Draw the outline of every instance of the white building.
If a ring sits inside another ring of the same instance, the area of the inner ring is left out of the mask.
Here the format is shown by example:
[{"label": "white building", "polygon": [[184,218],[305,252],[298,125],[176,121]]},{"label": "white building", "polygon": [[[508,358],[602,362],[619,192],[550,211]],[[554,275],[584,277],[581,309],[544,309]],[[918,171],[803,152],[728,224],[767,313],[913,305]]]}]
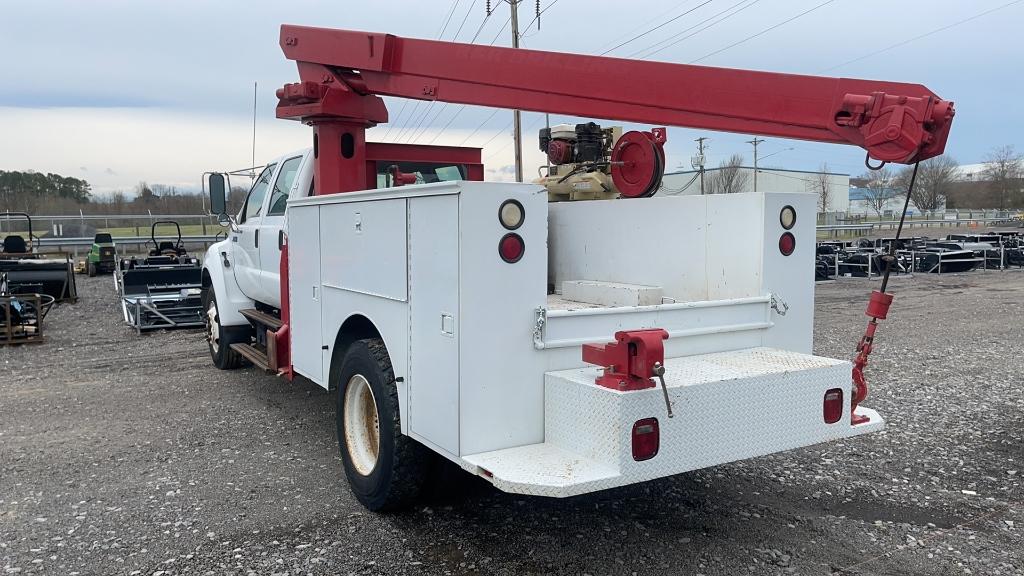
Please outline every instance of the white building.
[{"label": "white building", "polygon": [[[814,192],[819,181],[820,172],[770,168],[758,168],[756,176],[756,188],[758,192]],[[658,191],[658,195],[701,195],[701,186],[699,172],[691,170],[667,173],[663,177],[662,188]],[[850,178],[849,174],[832,173],[824,173],[829,187],[829,198],[826,212],[847,212],[849,208]],[[738,167],[740,184],[738,192],[753,192],[755,185],[755,173],[752,167]],[[711,191],[709,183],[722,168],[707,168],[705,172],[705,191]]]}]

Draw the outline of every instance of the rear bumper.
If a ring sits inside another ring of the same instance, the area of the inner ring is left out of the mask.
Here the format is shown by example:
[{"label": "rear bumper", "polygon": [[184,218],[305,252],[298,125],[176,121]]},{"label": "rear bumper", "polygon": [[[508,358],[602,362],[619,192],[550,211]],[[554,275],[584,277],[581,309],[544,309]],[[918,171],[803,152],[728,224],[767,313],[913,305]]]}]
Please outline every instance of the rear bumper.
[{"label": "rear bumper", "polygon": [[[675,417],[668,418],[660,387],[623,393],[594,385],[598,368],[585,368],[547,373],[545,383],[545,442],[466,456],[463,460],[500,489],[509,492],[556,497],[565,497],[659,478],[716,465],[880,430],[885,422],[875,411],[861,407],[856,412],[870,419],[854,427],[850,422],[851,366],[849,362],[766,348],[751,349],[667,359],[665,376]],[[653,417],[659,419],[660,447],[655,458],[638,462],[632,458],[632,428],[635,421]],[[827,425],[822,414],[825,391],[836,388],[843,390],[844,409],[840,421]]]}]

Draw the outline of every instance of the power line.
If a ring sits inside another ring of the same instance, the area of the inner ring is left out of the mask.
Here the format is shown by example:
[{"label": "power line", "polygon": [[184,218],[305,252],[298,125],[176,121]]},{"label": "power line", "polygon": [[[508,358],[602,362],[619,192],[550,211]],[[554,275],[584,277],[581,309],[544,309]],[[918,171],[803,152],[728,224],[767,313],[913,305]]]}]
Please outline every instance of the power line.
[{"label": "power line", "polygon": [[[427,103],[427,104],[422,113],[417,119],[413,121],[405,135],[410,139],[407,141],[411,143],[412,136],[419,131],[419,129],[425,119],[430,113],[436,101],[432,100]],[[401,138],[401,134],[397,140]]]},{"label": "power line", "polygon": [[437,108],[437,110],[429,120],[425,120],[420,128],[410,138],[409,143],[414,143],[422,136],[426,133],[432,123],[435,122],[442,112],[446,109],[445,107],[446,103],[442,103],[442,106]]},{"label": "power line", "polygon": [[[437,140],[441,133],[450,126],[459,115],[466,108],[466,104],[462,104],[436,135],[430,140],[430,144]],[[541,16],[556,4],[560,0],[552,0],[549,4],[538,12],[535,16],[523,29],[529,28],[533,23],[538,21]],[[417,140],[426,133],[426,128],[440,116],[441,112],[440,109],[410,141],[411,142]],[[463,144],[479,131],[497,112],[496,110],[482,122],[463,142]],[[470,43],[474,43],[491,15],[487,14],[474,35]],[[511,21],[511,14],[508,19],[491,42],[490,45],[494,45]],[[523,39],[522,34],[519,39]]]},{"label": "power line", "polygon": [[[433,144],[448,127],[458,118],[460,113],[468,106],[463,103],[455,112],[438,133],[437,132],[427,144]],[[479,36],[482,32],[490,18],[493,11],[485,15],[469,43],[474,44]],[[494,114],[483,121],[470,135],[474,135]],[[511,16],[499,32],[499,35],[509,23],[511,19]],[[415,138],[417,140],[426,133],[425,129],[420,135]],[[445,106],[442,110],[447,109],[448,104],[444,102]],[[440,115],[440,111],[434,118],[435,120]],[[492,46],[497,39],[497,37],[491,43]],[[462,142],[464,143],[469,137]],[[556,1],[554,0],[552,4]]]},{"label": "power line", "polygon": [[396,142],[400,140],[406,131],[412,118],[416,117],[416,114],[420,107],[423,102],[422,100],[416,100],[412,110],[402,126],[400,127],[395,139]]},{"label": "power line", "polygon": [[[401,106],[394,118],[388,122],[387,130],[380,139],[387,139],[393,129],[397,126],[402,114],[409,105],[409,98],[402,98]],[[452,16],[462,0],[456,0],[452,3],[452,7],[448,12],[440,31],[437,34],[437,39],[440,39],[450,22],[452,22]],[[413,117],[416,116],[416,111],[420,109],[420,104],[421,100],[416,100],[416,104],[409,116],[402,124],[395,135],[395,142],[399,139]]]},{"label": "power line", "polygon": [[[498,131],[487,140],[480,148],[484,148],[488,145],[499,136],[507,132],[511,127],[512,129],[513,122],[508,122],[502,129]],[[499,150],[507,148],[508,144],[506,146]],[[493,153],[487,157],[493,156]]]},{"label": "power line", "polygon": [[499,108],[495,108],[490,115],[473,130],[459,145],[460,146],[464,145],[469,139],[473,136],[492,118],[502,109]]},{"label": "power line", "polygon": [[[542,15],[560,0],[552,0],[544,9],[540,10],[530,22],[523,28],[528,29],[534,22],[538,21],[541,15]],[[539,24],[538,27],[539,30]]]},{"label": "power line", "polygon": [[402,99],[402,105],[398,113],[393,120],[388,122],[388,127],[382,139],[387,139],[388,136],[392,131],[401,117],[405,110],[409,102],[409,99]]},{"label": "power line", "polygon": [[[510,141],[505,144],[505,145],[488,155],[487,158],[492,158],[507,149],[514,142]],[[509,123],[504,130],[498,132],[489,140],[481,146],[481,148],[485,147],[498,136],[505,132],[510,128],[512,123]],[[525,130],[532,130],[544,117],[543,115],[539,115]]]},{"label": "power line", "polygon": [[448,121],[434,136],[427,144],[433,144],[444,132],[454,121],[459,115],[466,107],[467,105],[464,104],[459,107]]},{"label": "power line", "polygon": [[[409,143],[413,142],[414,138],[420,131],[420,127],[424,120],[430,115],[430,111],[434,108],[435,100],[431,100],[421,115],[417,118],[416,113],[422,104],[422,100],[417,100],[410,115],[402,125],[395,137],[395,141],[399,141],[404,136],[409,136]],[[455,0],[444,21],[444,23],[437,35],[438,41],[444,37],[444,32],[452,21],[452,19],[462,0]],[[471,0],[465,16],[463,16],[462,21],[452,40],[456,39],[462,31],[470,14],[473,10],[474,2]],[[434,116],[436,119],[443,107]],[[399,117],[395,117],[395,123],[397,123]],[[486,17],[484,17],[482,22],[486,22]],[[410,124],[415,117],[417,119]],[[398,116],[401,116],[400,111]]]},{"label": "power line", "polygon": [[705,0],[705,1],[690,9],[672,18],[613,47],[601,53],[601,55],[605,55],[642,37],[655,31],[712,2],[714,0]]},{"label": "power line", "polygon": [[1015,0],[1002,5],[982,12],[941,27],[932,30],[923,34],[899,42],[857,58],[852,59],[828,68],[822,70],[818,73],[823,73],[869,58],[934,34],[960,25],[974,20],[1016,4],[1018,4],[1024,0]]},{"label": "power line", "polygon": [[476,2],[470,2],[470,5],[458,28],[452,38],[452,42],[456,40],[461,32],[474,8],[479,2],[479,0],[476,0]]},{"label": "power line", "polygon": [[[500,109],[496,108],[493,112],[478,125],[460,144],[461,147],[484,126],[489,121],[495,116]],[[488,45],[493,46],[508,25],[510,24],[512,16],[510,15],[497,34]],[[554,4],[558,0],[553,0],[549,7]],[[515,4],[510,7],[515,10]],[[460,108],[456,113],[457,117],[458,112],[462,110]],[[450,124],[451,120],[447,123]]]},{"label": "power line", "polygon": [[440,31],[437,35],[438,39],[442,37],[448,26],[461,0],[455,0],[452,5],[451,9],[449,11],[446,19]]},{"label": "power line", "polygon": [[603,46],[614,43],[655,22],[659,22],[669,14],[676,11],[678,9],[689,2],[689,0],[685,0],[662,12],[657,16],[646,21],[642,24],[634,27],[627,32],[618,36],[610,42],[603,44]]},{"label": "power line", "polygon": [[475,43],[476,40],[482,31],[484,27],[489,20],[491,14],[486,14],[485,16],[469,43],[471,44]]},{"label": "power line", "polygon": [[826,0],[826,1],[785,20],[744,38],[738,41],[693,60],[689,63],[695,63],[730,49],[760,36],[795,20],[805,15],[815,11],[829,4],[835,2],[835,0]]},{"label": "power line", "polygon": [[[759,2],[761,0],[742,0],[736,3],[704,20],[667,38],[629,55],[630,58],[638,54],[646,52],[640,59],[647,59],[654,55],[680,43],[736,15]],[[690,34],[685,34],[712,20],[714,21]],[[714,20],[723,14],[727,14],[724,17]],[[652,49],[661,44],[665,44],[653,50]],[[728,14],[727,13],[734,9],[736,10]]]},{"label": "power line", "polygon": [[511,21],[511,15],[509,17],[498,32],[496,36],[492,40],[489,44],[492,47],[504,31]]}]

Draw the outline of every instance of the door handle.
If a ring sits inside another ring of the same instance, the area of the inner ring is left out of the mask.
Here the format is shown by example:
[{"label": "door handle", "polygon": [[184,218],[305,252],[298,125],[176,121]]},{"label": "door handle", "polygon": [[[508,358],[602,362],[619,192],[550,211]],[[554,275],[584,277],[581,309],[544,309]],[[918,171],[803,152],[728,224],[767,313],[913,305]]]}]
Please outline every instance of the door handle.
[{"label": "door handle", "polygon": [[258,227],[255,231],[254,243],[254,247],[258,249],[259,241],[259,230]]},{"label": "door handle", "polygon": [[279,251],[283,249],[284,239],[284,233],[283,229],[279,230],[278,237],[278,247]]}]

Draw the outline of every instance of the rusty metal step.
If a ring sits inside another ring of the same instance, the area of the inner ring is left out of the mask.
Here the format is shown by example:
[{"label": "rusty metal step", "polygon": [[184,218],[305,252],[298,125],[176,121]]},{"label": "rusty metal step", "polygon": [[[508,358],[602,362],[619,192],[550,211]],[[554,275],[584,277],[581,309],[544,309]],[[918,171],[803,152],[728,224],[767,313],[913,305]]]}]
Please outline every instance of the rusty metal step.
[{"label": "rusty metal step", "polygon": [[265,351],[251,344],[243,343],[231,343],[230,348],[240,354],[251,362],[256,366],[264,370],[271,371],[269,360]]},{"label": "rusty metal step", "polygon": [[270,314],[254,309],[244,309],[239,311],[241,315],[248,319],[252,323],[262,325],[274,331],[278,330],[284,323],[278,318]]}]

